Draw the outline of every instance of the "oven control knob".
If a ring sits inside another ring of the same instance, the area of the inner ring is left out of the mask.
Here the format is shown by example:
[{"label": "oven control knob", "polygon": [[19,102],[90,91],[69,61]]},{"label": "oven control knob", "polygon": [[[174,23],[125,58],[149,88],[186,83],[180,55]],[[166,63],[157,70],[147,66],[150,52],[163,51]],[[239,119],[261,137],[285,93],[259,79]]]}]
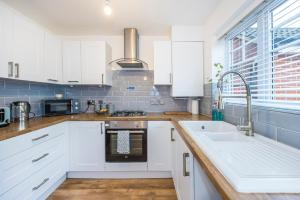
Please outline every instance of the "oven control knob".
[{"label": "oven control knob", "polygon": [[76,107],[78,104],[78,102],[75,102]]},{"label": "oven control knob", "polygon": [[75,110],[78,110],[78,106],[77,107],[76,105]]}]

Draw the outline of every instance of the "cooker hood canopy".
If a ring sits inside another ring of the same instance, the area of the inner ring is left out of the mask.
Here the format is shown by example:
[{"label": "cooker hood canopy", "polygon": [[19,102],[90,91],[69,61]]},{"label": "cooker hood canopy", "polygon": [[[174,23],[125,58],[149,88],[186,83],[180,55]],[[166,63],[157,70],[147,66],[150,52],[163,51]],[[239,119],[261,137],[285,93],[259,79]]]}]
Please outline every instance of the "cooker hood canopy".
[{"label": "cooker hood canopy", "polygon": [[145,62],[139,59],[139,37],[138,32],[136,28],[125,28],[124,31],[124,58],[117,59],[110,62],[111,65],[116,64],[123,70],[144,70],[148,69],[148,64]]}]

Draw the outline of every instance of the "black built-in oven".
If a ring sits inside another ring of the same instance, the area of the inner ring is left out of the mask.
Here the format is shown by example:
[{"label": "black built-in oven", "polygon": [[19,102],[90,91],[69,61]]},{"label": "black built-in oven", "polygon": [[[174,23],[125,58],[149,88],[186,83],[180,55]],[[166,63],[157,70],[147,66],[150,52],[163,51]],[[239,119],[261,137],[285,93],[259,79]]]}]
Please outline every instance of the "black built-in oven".
[{"label": "black built-in oven", "polygon": [[[109,121],[111,122],[106,122],[105,137],[106,148],[105,150],[106,162],[147,162],[147,121]],[[129,131],[129,153],[118,153],[118,131]]]}]

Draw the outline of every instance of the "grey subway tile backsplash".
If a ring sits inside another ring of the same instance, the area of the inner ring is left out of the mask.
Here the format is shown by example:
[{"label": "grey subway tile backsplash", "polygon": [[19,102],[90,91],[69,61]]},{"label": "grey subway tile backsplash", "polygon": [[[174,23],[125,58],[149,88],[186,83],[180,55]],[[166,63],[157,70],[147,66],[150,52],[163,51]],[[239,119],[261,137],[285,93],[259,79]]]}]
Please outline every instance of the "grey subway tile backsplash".
[{"label": "grey subway tile backsplash", "polygon": [[286,144],[297,148],[300,149],[300,132],[298,132],[286,129],[280,128],[278,128],[277,131],[277,139],[278,141]]},{"label": "grey subway tile backsplash", "polygon": [[267,124],[259,122],[260,121],[255,121],[254,128],[255,133],[257,133],[269,138],[276,140],[277,140],[277,128],[274,126]]},{"label": "grey subway tile backsplash", "polygon": [[276,111],[269,111],[263,110],[258,112],[258,120],[265,123],[284,128],[300,132],[300,127],[298,123],[296,122],[300,122],[300,115],[291,113],[288,113]]},{"label": "grey subway tile backsplash", "polygon": [[[254,125],[254,131],[259,134],[286,144],[300,149],[300,114],[286,110],[277,110],[259,106],[253,106],[252,111],[252,117]],[[225,121],[236,125],[240,123],[240,118],[248,119],[247,118],[245,105],[234,104],[230,104],[226,103],[224,111],[224,119]],[[208,83],[210,84],[205,84],[204,91],[205,96],[201,99],[200,104],[200,113],[205,114],[211,115],[211,108],[212,102],[217,92],[216,84]],[[210,101],[206,99],[210,99],[211,103],[205,103]]]},{"label": "grey subway tile backsplash", "polygon": [[[75,98],[80,100],[83,112],[87,107],[87,100],[92,99],[97,100],[102,100],[107,103],[114,103],[117,110],[122,110],[126,109],[131,110],[143,110],[149,112],[178,111],[187,111],[187,100],[181,100],[175,99],[170,96],[170,86],[153,86],[153,71],[113,71],[113,82],[112,87],[106,86],[101,87],[97,86],[88,86],[76,85],[73,87],[62,85],[58,85],[42,83],[38,83],[18,80],[0,79],[0,106],[8,106],[12,101],[25,100],[30,102],[32,106],[32,111],[41,116],[41,100],[44,99],[54,98],[55,93],[63,93],[66,98]],[[93,108],[88,111],[92,112]]]}]

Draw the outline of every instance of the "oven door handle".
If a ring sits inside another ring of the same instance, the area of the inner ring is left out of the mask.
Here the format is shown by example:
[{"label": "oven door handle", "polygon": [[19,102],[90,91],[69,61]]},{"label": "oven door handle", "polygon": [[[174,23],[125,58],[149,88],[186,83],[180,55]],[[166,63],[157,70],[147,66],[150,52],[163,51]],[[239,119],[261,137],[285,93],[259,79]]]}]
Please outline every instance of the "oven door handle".
[{"label": "oven door handle", "polygon": [[[142,134],[146,132],[144,131],[137,131],[139,130],[135,131],[130,130],[129,133],[142,133]],[[118,131],[114,131],[108,130],[105,132],[111,134],[118,133]],[[122,131],[123,131],[123,130],[122,129]]]}]

